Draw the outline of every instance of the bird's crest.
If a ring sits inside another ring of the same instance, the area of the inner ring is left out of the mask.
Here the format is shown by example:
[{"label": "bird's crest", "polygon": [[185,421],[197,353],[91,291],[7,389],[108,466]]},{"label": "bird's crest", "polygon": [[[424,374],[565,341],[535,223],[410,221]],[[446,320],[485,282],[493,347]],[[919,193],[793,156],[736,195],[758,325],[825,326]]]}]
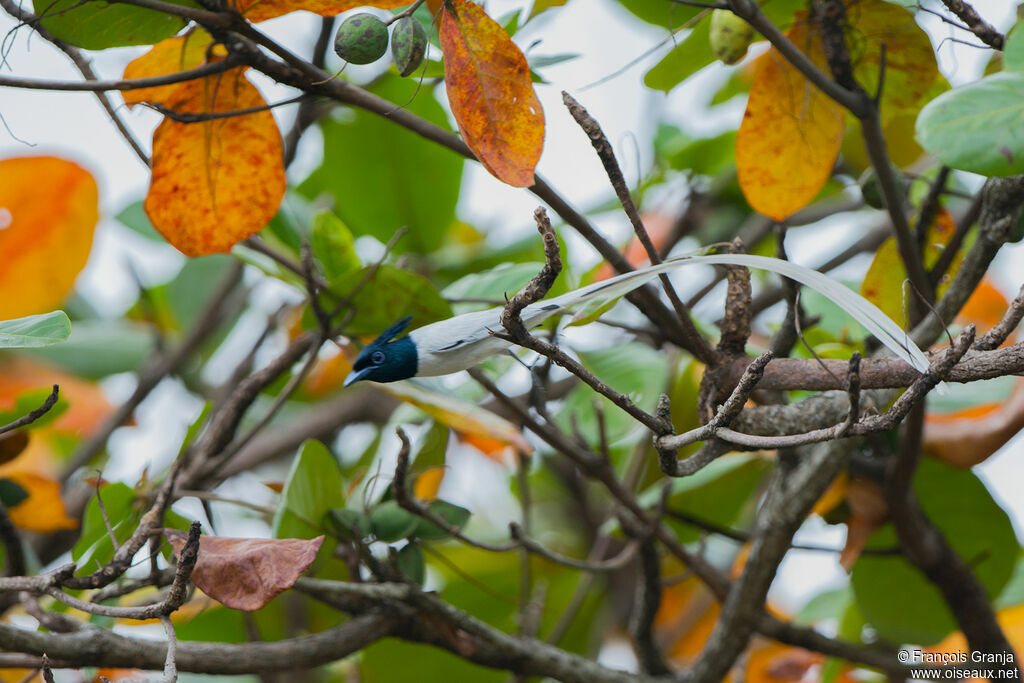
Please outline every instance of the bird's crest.
[{"label": "bird's crest", "polygon": [[385,343],[391,341],[405,330],[409,325],[413,317],[410,315],[399,320],[383,331],[371,344]]}]

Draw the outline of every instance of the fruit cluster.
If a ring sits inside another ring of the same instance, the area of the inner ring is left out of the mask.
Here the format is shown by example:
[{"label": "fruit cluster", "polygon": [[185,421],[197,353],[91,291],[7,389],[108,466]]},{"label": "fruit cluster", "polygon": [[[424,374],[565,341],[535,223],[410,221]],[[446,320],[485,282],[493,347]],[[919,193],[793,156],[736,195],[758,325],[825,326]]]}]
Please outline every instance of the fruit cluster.
[{"label": "fruit cluster", "polygon": [[[340,26],[335,37],[334,48],[339,57],[352,64],[368,64],[376,61],[384,55],[389,44],[388,23],[370,13],[359,13],[347,17]],[[425,57],[427,45],[427,34],[422,24],[410,15],[396,19],[390,38],[392,58],[401,76],[408,76],[418,68]]]}]

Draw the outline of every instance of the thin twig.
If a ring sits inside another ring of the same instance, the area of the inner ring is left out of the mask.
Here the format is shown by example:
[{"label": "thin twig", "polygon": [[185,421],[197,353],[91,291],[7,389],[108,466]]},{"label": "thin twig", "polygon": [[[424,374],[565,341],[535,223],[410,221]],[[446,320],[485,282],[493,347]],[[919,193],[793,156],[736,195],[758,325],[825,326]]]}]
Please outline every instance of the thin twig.
[{"label": "thin twig", "polygon": [[58,400],[59,394],[59,385],[54,384],[50,393],[42,405],[23,416],[3,426],[0,426],[0,435],[30,424],[34,422],[51,410]]}]

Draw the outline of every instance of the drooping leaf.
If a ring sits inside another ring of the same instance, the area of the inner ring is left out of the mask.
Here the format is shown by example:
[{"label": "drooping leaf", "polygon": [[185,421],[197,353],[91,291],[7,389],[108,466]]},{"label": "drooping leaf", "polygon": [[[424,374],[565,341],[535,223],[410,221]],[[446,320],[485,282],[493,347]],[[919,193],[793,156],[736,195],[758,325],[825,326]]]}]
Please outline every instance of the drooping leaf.
[{"label": "drooping leaf", "polygon": [[0,321],[0,349],[9,348],[34,348],[50,346],[65,341],[71,334],[70,321],[64,311],[55,311],[50,313],[35,315],[17,319]]},{"label": "drooping leaf", "polygon": [[330,509],[340,507],[344,502],[344,491],[339,468],[336,459],[320,441],[307,440],[294,460],[272,525],[273,534],[277,538],[312,538],[323,533],[322,525],[324,517]]},{"label": "drooping leaf", "polygon": [[[930,458],[923,458],[914,479],[914,490],[925,514],[939,529],[961,559],[969,565],[991,599],[999,594],[1011,576],[1018,552],[1019,544],[1007,514],[993,499],[983,483],[970,470],[958,470]],[[853,568],[851,578],[858,606],[880,637],[895,642],[936,643],[956,628],[956,623],[939,590],[900,556],[863,554]],[[870,548],[892,548],[897,542],[892,527],[887,525],[873,535],[868,544]]]},{"label": "drooping leaf", "polygon": [[522,53],[502,27],[487,15],[482,8],[469,0],[446,0],[441,16],[439,35],[444,56],[445,80],[450,105],[465,142],[488,171],[504,182],[517,187],[533,185],[535,167],[541,155],[544,139],[544,113],[533,87],[528,64]]},{"label": "drooping leaf", "polygon": [[[154,132],[151,184],[145,202],[145,209],[154,226],[170,243],[189,257],[229,251],[233,245],[261,230],[277,211],[285,190],[281,135],[270,111],[259,112],[186,124],[167,119]],[[226,73],[182,84],[168,103],[169,109],[186,114],[222,113],[266,105],[259,92],[244,78],[242,69],[235,69]]]},{"label": "drooping leaf", "polygon": [[[126,4],[102,2],[80,2],[76,0],[34,0],[35,13],[41,18],[41,24],[58,38],[75,46],[90,50],[102,50],[113,47],[153,44],[170,37],[182,29],[186,22],[183,18],[162,12]],[[192,0],[169,0],[174,4],[186,6],[197,6]]]},{"label": "drooping leaf", "polygon": [[647,87],[668,92],[694,74],[715,60],[709,42],[710,20],[706,18],[695,25],[694,29],[645,74],[644,83]]},{"label": "drooping leaf", "polygon": [[[128,63],[123,74],[124,79],[146,78],[172,74],[196,68],[206,61],[213,38],[203,29],[195,29],[183,35],[163,40],[152,47],[148,52]],[[123,91],[122,95],[126,104],[130,107],[140,102],[166,104],[171,101],[181,84],[173,84]]]},{"label": "drooping leaf", "polygon": [[54,157],[25,157],[0,160],[0,242],[0,320],[42,313],[57,308],[71,290],[90,253],[95,225],[98,219],[98,188],[90,173],[72,162]]},{"label": "drooping leaf", "polygon": [[[200,590],[227,607],[250,612],[260,609],[281,593],[294,585],[298,578],[311,566],[324,539],[322,535],[312,539],[250,539],[201,536],[197,561],[190,578]],[[189,534],[175,529],[164,529],[164,535],[179,554],[184,549]]]},{"label": "drooping leaf", "polygon": [[929,152],[951,167],[984,175],[1008,176],[1024,172],[1024,133],[1018,124],[1024,113],[1024,73],[1002,72],[954,89],[935,98],[922,108],[916,124],[917,141]]},{"label": "drooping leaf", "polygon": [[[460,529],[467,525],[472,513],[467,509],[443,500],[434,500],[429,505],[429,511],[440,517],[452,527]],[[414,532],[415,536],[424,540],[443,540],[449,536],[448,532],[427,519],[420,519]]]},{"label": "drooping leaf", "polygon": [[[822,188],[830,175],[841,145],[846,111],[814,86],[773,48],[760,58],[743,120],[737,134],[736,159],[739,183],[752,208],[774,220],[782,220],[809,204]],[[807,22],[797,21],[786,35],[816,64],[827,70],[820,37],[809,30]]]},{"label": "drooping leaf", "polygon": [[700,10],[695,7],[671,2],[667,3],[660,0],[619,0],[619,4],[634,15],[647,23],[666,28],[671,30],[684,24],[698,14]]},{"label": "drooping leaf", "polygon": [[[369,235],[386,244],[402,226],[409,230],[395,245],[395,252],[431,253],[440,247],[454,221],[464,162],[462,158],[379,116],[365,111],[352,111],[343,119],[327,119],[321,122],[324,139],[324,162],[299,187],[299,193],[312,199],[327,194],[333,201],[333,211],[356,236]],[[430,91],[418,88],[416,83],[395,77],[385,77],[370,90],[376,94],[443,128],[448,128],[447,116]]]},{"label": "drooping leaf", "polygon": [[396,8],[411,4],[409,0],[232,0],[232,4],[251,22],[259,22],[299,10],[303,10],[323,16],[334,16],[357,7],[374,7],[384,9]]}]

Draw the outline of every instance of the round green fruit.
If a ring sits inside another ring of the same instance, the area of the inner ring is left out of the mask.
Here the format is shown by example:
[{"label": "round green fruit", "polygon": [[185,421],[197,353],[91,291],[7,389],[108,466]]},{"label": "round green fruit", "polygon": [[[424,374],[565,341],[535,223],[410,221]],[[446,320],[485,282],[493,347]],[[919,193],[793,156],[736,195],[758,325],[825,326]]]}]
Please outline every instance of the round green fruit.
[{"label": "round green fruit", "polygon": [[380,18],[368,13],[360,13],[348,17],[343,21],[335,36],[335,51],[339,57],[350,63],[359,65],[372,63],[382,57],[388,47],[388,33],[386,24]]},{"label": "round green fruit", "polygon": [[749,46],[753,40],[755,33],[752,27],[744,20],[729,10],[719,9],[712,12],[710,22],[710,42],[713,54],[722,62],[729,65],[736,64],[746,55]]},{"label": "round green fruit", "polygon": [[405,77],[413,73],[422,63],[426,52],[428,40],[426,31],[421,23],[412,17],[404,17],[396,23],[391,36],[391,51],[394,62],[401,76]]}]

